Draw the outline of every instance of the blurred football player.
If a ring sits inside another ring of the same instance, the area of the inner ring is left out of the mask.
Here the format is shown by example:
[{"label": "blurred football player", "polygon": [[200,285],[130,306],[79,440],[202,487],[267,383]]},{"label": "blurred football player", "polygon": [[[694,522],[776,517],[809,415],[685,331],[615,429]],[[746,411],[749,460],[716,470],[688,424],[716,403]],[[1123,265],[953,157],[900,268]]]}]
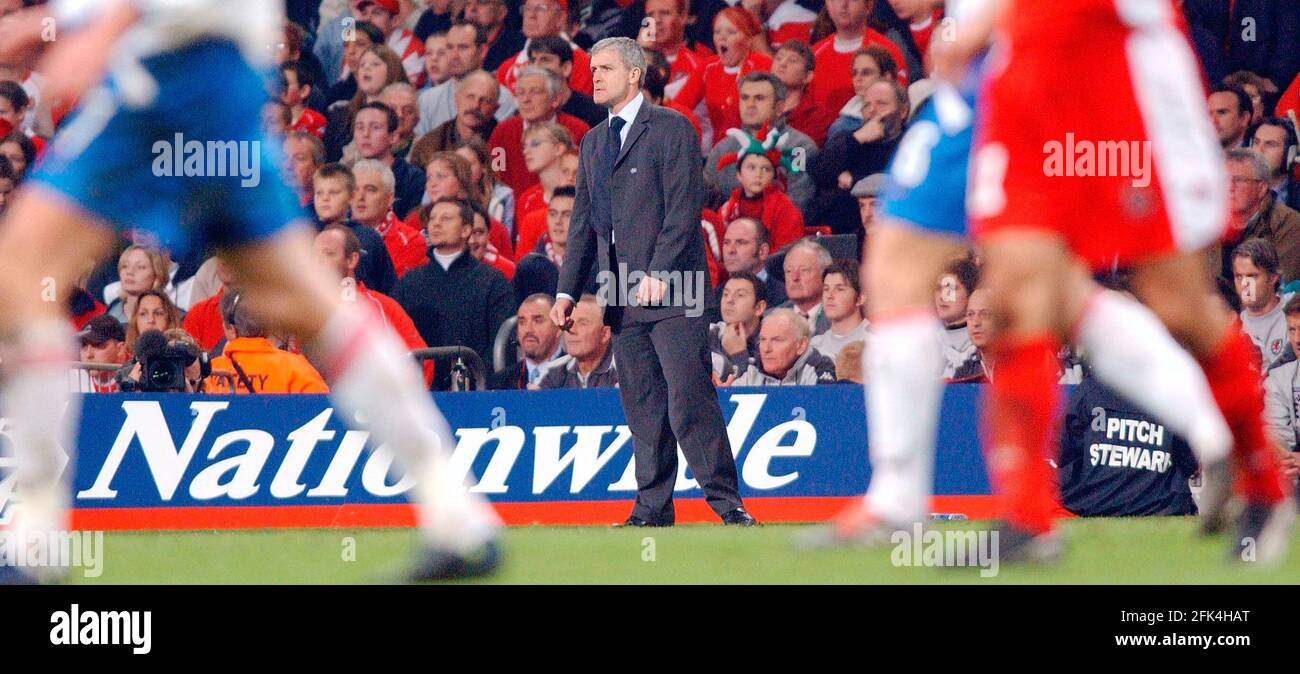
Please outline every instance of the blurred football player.
[{"label": "blurred football player", "polygon": [[[1149,361],[1148,346],[1116,329],[1150,320],[1095,290],[1086,272],[1129,267],[1134,291],[1197,360],[1231,432],[1230,462],[1198,452],[1206,482],[1201,498],[1202,530],[1211,534],[1227,527],[1230,465],[1243,505],[1232,547],[1240,554],[1246,545],[1260,563],[1282,560],[1296,509],[1284,490],[1279,451],[1262,427],[1263,394],[1249,339],[1212,304],[1212,280],[1202,250],[1217,243],[1228,229],[1227,172],[1207,115],[1195,56],[1175,22],[1175,6],[1168,0],[1060,0],[1050,3],[1005,1],[977,117],[967,206],[984,261],[983,282],[992,289],[1001,329],[996,345],[998,367],[984,411],[986,456],[995,489],[1002,494],[1003,551],[1031,551],[1053,541],[1054,487],[1048,460],[1059,401],[1055,356],[1063,340],[1073,338],[1090,353],[1097,373],[1127,369],[1149,393],[1176,394],[1187,383]],[[1187,430],[1170,425],[1196,448],[1219,431],[1201,422]]]},{"label": "blurred football player", "polygon": [[[79,404],[67,392],[65,368],[77,356],[62,306],[85,260],[102,258],[122,228],[147,232],[174,253],[211,243],[238,273],[247,306],[275,331],[301,336],[330,381],[333,401],[346,421],[367,423],[375,444],[386,444],[415,483],[411,493],[424,546],[410,577],[419,580],[481,575],[496,569],[498,520],[490,506],[447,469],[454,438],[423,385],[420,371],[395,336],[356,305],[342,301],[339,279],[312,272],[312,229],[300,221],[293,193],[280,181],[280,143],[265,137],[258,125],[271,74],[267,47],[281,39],[284,3],[265,0],[58,0],[12,15],[0,33],[0,62],[37,64],[52,100],[80,100],[79,110],[69,119],[15,200],[0,238],[0,323],[5,374],[0,396],[5,417],[12,421],[21,507],[15,517],[16,535],[60,531],[68,526],[69,471],[62,466],[63,449],[72,449]],[[190,149],[196,143],[221,147],[231,161],[209,166]],[[42,40],[50,17],[58,31],[58,41]],[[50,288],[59,296],[52,302],[41,290]],[[12,578],[18,569],[0,568]]]},{"label": "blurred football player", "polygon": [[[949,1],[946,14],[958,22],[957,40],[935,42],[938,83],[934,95],[920,108],[891,165],[879,221],[869,236],[864,273],[871,319],[864,363],[872,476],[866,496],[845,509],[831,526],[807,537],[812,542],[885,542],[894,530],[907,529],[927,516],[932,488],[935,432],[943,390],[942,324],[933,312],[934,285],[948,263],[965,254],[967,174],[974,124],[979,112],[975,96],[990,55],[987,49],[997,5],[983,0]],[[1222,466],[1230,450],[1231,435],[1201,371],[1150,312],[1127,296],[1097,288],[1082,266],[1075,264],[1070,274],[1090,307],[1070,338],[1093,358],[1095,374],[1189,439],[1203,463]],[[1039,559],[1057,555],[1055,540],[1020,536],[1012,530],[1002,549],[1009,560],[1018,554]],[[1212,471],[1220,488],[1226,490],[1226,472]],[[1043,367],[1058,367],[1054,352]]]}]

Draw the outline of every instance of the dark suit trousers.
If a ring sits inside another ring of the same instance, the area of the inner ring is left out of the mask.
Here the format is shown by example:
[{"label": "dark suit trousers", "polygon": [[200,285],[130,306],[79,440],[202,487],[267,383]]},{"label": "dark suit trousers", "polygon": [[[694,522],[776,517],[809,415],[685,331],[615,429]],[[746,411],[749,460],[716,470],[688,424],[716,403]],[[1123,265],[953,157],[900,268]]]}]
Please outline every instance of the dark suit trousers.
[{"label": "dark suit trousers", "polygon": [[678,466],[678,443],[710,506],[719,516],[742,505],[738,490],[737,471],[718,398],[710,377],[711,363],[707,346],[707,326],[704,317],[675,316],[652,322],[625,322],[614,338],[620,397],[633,438],[638,494],[632,514],[654,524],[670,525],[676,520],[672,498]]}]

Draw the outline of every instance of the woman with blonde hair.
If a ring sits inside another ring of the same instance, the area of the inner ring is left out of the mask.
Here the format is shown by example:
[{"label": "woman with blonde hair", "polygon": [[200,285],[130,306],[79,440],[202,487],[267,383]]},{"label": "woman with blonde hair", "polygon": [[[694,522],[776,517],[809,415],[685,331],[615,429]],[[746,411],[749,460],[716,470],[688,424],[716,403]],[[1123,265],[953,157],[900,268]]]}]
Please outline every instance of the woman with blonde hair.
[{"label": "woman with blonde hair", "polygon": [[151,290],[165,290],[170,283],[170,264],[165,255],[158,249],[133,243],[120,254],[118,262],[118,271],[120,283],[111,285],[105,290],[111,292],[116,284],[116,297],[111,299],[106,312],[125,325],[134,314],[138,297],[145,292]]}]

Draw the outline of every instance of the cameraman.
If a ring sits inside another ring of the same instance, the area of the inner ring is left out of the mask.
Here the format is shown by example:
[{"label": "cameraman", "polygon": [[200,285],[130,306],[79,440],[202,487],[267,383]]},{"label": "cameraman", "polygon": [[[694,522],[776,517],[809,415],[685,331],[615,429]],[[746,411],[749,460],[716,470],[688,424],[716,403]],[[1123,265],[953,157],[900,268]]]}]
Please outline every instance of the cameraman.
[{"label": "cameraman", "polygon": [[[220,300],[219,307],[227,339],[222,355],[212,360],[212,370],[228,372],[234,375],[234,393],[328,393],[328,387],[321,376],[309,362],[301,355],[277,349],[267,338],[264,327],[253,319],[241,302],[241,294],[228,291]],[[214,379],[206,390],[216,393],[230,393],[224,380]]]},{"label": "cameraman", "polygon": [[183,329],[174,328],[163,332],[156,330],[147,330],[138,337],[133,345],[135,355],[120,368],[115,381],[123,392],[204,392],[206,379],[211,371],[206,354],[202,352],[196,340]]}]

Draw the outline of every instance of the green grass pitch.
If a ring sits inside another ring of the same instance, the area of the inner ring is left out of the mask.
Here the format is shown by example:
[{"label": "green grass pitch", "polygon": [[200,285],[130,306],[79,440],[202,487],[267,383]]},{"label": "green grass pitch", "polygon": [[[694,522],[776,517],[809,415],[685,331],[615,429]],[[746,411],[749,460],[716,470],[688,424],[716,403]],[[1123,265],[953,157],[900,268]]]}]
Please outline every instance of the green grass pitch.
[{"label": "green grass pitch", "polygon": [[[801,551],[791,541],[803,525],[769,525],[752,529],[735,529],[712,525],[688,525],[665,529],[617,529],[606,527],[511,527],[504,535],[505,565],[499,574],[483,582],[515,584],[972,584],[1033,584],[1293,583],[1300,575],[1300,552],[1294,552],[1283,566],[1272,568],[1227,564],[1228,540],[1197,538],[1193,518],[1072,519],[1063,523],[1067,554],[1056,565],[1000,566],[997,577],[981,578],[976,568],[894,567],[889,548]],[[87,579],[79,568],[73,570],[70,583],[155,584],[296,584],[383,583],[396,581],[415,550],[415,534],[409,529],[276,530],[155,532],[106,532],[101,576]],[[938,529],[978,527],[978,523],[944,523]],[[1300,550],[1300,536],[1293,536],[1292,551]]]}]

